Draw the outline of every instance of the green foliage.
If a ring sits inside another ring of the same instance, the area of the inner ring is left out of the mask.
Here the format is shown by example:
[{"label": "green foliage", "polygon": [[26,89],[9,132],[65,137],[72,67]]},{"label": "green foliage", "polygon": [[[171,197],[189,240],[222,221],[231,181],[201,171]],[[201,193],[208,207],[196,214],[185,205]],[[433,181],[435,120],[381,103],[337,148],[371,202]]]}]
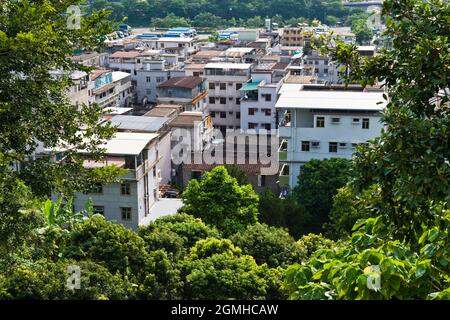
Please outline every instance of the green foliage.
[{"label": "green foliage", "polygon": [[[200,22],[197,26],[215,26],[219,18],[223,21],[228,21],[227,25],[232,25],[231,20],[239,20],[243,21],[252,19],[256,16],[258,20],[262,17],[270,17],[288,19],[301,17],[311,19],[318,18],[324,22],[327,16],[344,17],[349,11],[344,8],[340,0],[330,0],[314,1],[294,0],[290,1],[282,0],[272,0],[267,2],[260,0],[239,1],[223,0],[212,0],[208,1],[200,0],[157,0],[153,1],[125,0],[118,1],[94,0],[92,6],[93,9],[109,8],[112,12],[112,17],[119,21],[126,16],[130,24],[138,26],[147,26],[149,21],[152,20],[153,24],[160,19],[172,15],[179,18],[184,18],[180,22],[192,20]],[[200,12],[205,21],[199,21],[197,17]],[[211,24],[206,24],[211,17]],[[258,22],[258,26],[262,26]]]},{"label": "green foliage", "polygon": [[428,299],[436,299],[448,297],[448,286],[450,285],[449,250],[450,212],[443,210],[441,205],[431,207],[435,214],[434,227],[425,229],[420,239],[420,247],[416,250],[398,240],[388,239],[384,236],[388,230],[380,218],[371,218],[355,226],[356,230],[352,236],[351,243],[340,248],[318,251],[306,265],[294,265],[287,270],[284,286],[289,292],[291,299]]},{"label": "green foliage", "polygon": [[243,253],[252,256],[259,265],[265,263],[270,267],[276,267],[280,266],[285,267],[303,258],[303,252],[296,243],[294,239],[285,230],[257,223],[257,224],[248,226],[246,229],[238,233],[230,238],[235,245],[243,250]]},{"label": "green foliage", "polygon": [[248,175],[241,169],[236,165],[227,165],[223,166],[225,167],[229,175],[237,180],[239,185],[244,185],[248,184]]},{"label": "green foliage", "polygon": [[290,235],[296,239],[309,232],[309,225],[311,218],[308,212],[301,206],[297,203],[292,194],[289,194],[286,199],[283,199],[269,190],[267,190],[260,196],[259,207],[259,221],[268,225],[288,229]]},{"label": "green foliage", "polygon": [[184,280],[183,294],[183,298],[188,299],[263,299],[270,294],[274,296],[278,295],[273,290],[279,279],[279,273],[276,271],[269,271],[266,265],[258,266],[255,261],[251,256],[246,256],[241,254],[241,250],[233,245],[230,240],[221,240],[210,238],[198,242],[191,250],[191,252],[181,264],[181,273]]},{"label": "green foliage", "polygon": [[335,246],[334,242],[324,237],[320,233],[319,235],[313,234],[308,234],[299,239],[297,243],[297,247],[302,251],[304,259],[306,259],[310,257],[316,252],[323,249],[330,249]]},{"label": "green foliage", "polygon": [[352,23],[351,29],[354,34],[355,34],[356,38],[356,41],[361,44],[367,43],[371,41],[373,37],[373,32],[369,27],[367,21],[368,20],[357,20],[353,22]]},{"label": "green foliage", "polygon": [[177,214],[177,215],[160,218],[150,224],[149,226],[139,229],[138,233],[144,240],[149,251],[154,251],[159,249],[163,249],[172,254],[175,259],[182,257],[199,240],[211,237],[219,238],[219,233],[215,228],[205,225],[201,220],[186,214]]},{"label": "green foliage", "polygon": [[327,236],[333,239],[340,239],[349,237],[353,227],[358,220],[372,216],[376,216],[378,207],[380,206],[379,196],[381,191],[378,186],[374,185],[366,190],[362,190],[362,194],[357,194],[350,186],[346,186],[338,190],[338,192],[333,199],[333,206],[330,213],[330,221],[324,225],[324,228]]},{"label": "green foliage", "polygon": [[106,221],[104,217],[100,215],[96,215],[79,224],[71,233],[69,241],[64,253],[64,258],[81,259],[89,259],[105,266],[113,273],[118,272],[125,274],[131,273],[131,275],[140,276],[145,273],[146,262],[148,258],[148,253],[145,245],[145,241],[134,232],[119,224]]},{"label": "green foliage", "polygon": [[177,265],[169,254],[164,250],[157,250],[150,253],[150,257],[147,266],[148,271],[138,290],[137,297],[141,299],[161,300],[164,299],[180,299],[181,290],[183,286],[183,282],[181,280],[180,272]]},{"label": "green foliage", "polygon": [[[0,276],[0,298],[7,299],[40,299],[50,300],[75,299],[79,300],[94,299],[128,299],[133,293],[132,286],[126,281],[119,276],[111,274],[107,269],[97,264],[90,261],[74,261],[68,260],[55,263],[41,260],[31,264],[25,264],[17,266],[11,273],[4,277]],[[80,289],[72,290],[67,287],[68,266],[78,266],[80,269]]]},{"label": "green foliage", "polygon": [[201,182],[192,179],[182,196],[184,205],[181,211],[190,215],[200,218],[207,224],[216,226],[226,236],[233,234],[244,229],[247,225],[256,223],[258,211],[258,196],[253,190],[251,185],[246,185],[240,186],[235,178],[231,177],[223,166],[219,166],[204,175]]},{"label": "green foliage", "polygon": [[[86,180],[102,170],[86,172],[82,165],[84,159],[75,150],[85,150],[90,154],[83,157],[99,158],[101,152],[100,145],[114,133],[110,126],[100,126],[97,121],[102,111],[98,104],[75,106],[68,101],[66,94],[72,83],[69,74],[77,70],[89,71],[91,69],[73,62],[70,58],[74,48],[99,49],[102,45],[100,37],[112,31],[105,10],[82,16],[79,29],[67,28],[67,8],[71,5],[81,5],[83,0],[67,0],[55,2],[23,1],[6,0],[2,2],[2,9],[0,13],[0,24],[3,28],[0,32],[0,72],[11,76],[0,79],[0,89],[2,96],[0,103],[0,151],[4,162],[20,162],[24,170],[22,181],[30,185],[39,196],[44,195],[49,189],[63,191],[67,194],[80,189]],[[32,156],[37,146],[37,141],[41,142],[45,148],[70,147],[70,151],[65,152],[65,161],[55,164],[48,157],[34,161]],[[54,70],[61,70],[61,76],[54,76]]]},{"label": "green foliage", "polygon": [[293,196],[298,203],[303,206],[311,217],[311,231],[322,231],[322,225],[328,221],[328,217],[331,210],[333,197],[337,192],[337,190],[347,184],[350,179],[350,172],[352,165],[351,161],[345,159],[334,158],[322,160],[312,160],[306,163],[301,169],[298,179],[298,184],[293,191]]},{"label": "green foliage", "polygon": [[10,254],[19,253],[25,249],[27,243],[32,237],[33,230],[43,225],[44,221],[43,217],[40,213],[31,193],[27,187],[18,179],[12,173],[9,165],[3,162],[4,158],[0,151],[0,244],[0,257],[7,258]]}]

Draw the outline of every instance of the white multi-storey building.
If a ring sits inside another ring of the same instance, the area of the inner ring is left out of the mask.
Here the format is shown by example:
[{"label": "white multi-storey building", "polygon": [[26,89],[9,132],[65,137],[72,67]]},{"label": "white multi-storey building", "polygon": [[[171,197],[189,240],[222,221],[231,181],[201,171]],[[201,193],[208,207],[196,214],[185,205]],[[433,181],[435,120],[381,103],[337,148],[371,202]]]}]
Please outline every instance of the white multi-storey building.
[{"label": "white multi-storey building", "polygon": [[[75,193],[73,205],[75,211],[82,211],[88,201],[92,201],[93,208],[95,213],[104,215],[107,220],[118,222],[129,228],[134,229],[148,224],[162,215],[168,215],[176,213],[177,209],[182,205],[181,200],[175,199],[160,199],[160,185],[162,181],[161,166],[164,161],[161,152],[162,142],[158,133],[117,132],[114,137],[101,146],[105,151],[105,155],[101,161],[85,160],[83,166],[90,169],[100,168],[111,164],[128,171],[125,175],[120,177],[120,181],[116,183],[100,184],[94,185],[88,193]],[[45,150],[56,160],[64,161],[64,150]],[[54,200],[58,195],[54,194]]]},{"label": "white multi-storey building", "polygon": [[205,66],[205,76],[209,84],[209,96],[208,111],[213,123],[214,127],[218,128],[222,130],[229,129],[236,129],[241,127],[241,111],[240,107],[241,99],[241,93],[240,89],[247,83],[251,76],[252,64],[230,63],[210,63]]},{"label": "white multi-storey building", "polygon": [[252,73],[252,79],[241,88],[242,95],[240,107],[241,113],[240,125],[242,130],[255,129],[265,129],[269,131],[276,128],[276,114],[275,105],[278,97],[278,93],[284,80],[277,78],[273,78],[273,70],[267,70]]},{"label": "white multi-storey building", "polygon": [[279,157],[283,165],[280,174],[280,186],[292,188],[296,185],[301,168],[303,164],[313,159],[342,158],[351,159],[357,145],[379,136],[384,125],[381,120],[381,113],[385,105],[381,92],[344,91],[330,90],[318,90],[319,87],[315,87],[316,91],[303,85],[295,84],[284,84],[280,92],[280,97],[276,105],[278,116],[280,120],[279,129],[279,134],[281,142]]}]

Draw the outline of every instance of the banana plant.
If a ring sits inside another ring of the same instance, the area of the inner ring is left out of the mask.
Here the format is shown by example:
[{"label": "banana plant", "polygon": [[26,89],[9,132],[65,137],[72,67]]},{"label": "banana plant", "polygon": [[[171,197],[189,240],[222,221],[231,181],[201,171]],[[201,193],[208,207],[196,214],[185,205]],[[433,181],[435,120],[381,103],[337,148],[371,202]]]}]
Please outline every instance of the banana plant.
[{"label": "banana plant", "polygon": [[63,198],[60,196],[56,202],[48,199],[43,202],[42,208],[47,226],[68,227],[72,227],[74,222],[82,220],[84,216],[83,212],[74,212],[73,207],[73,198],[69,198],[67,202],[63,206]]}]

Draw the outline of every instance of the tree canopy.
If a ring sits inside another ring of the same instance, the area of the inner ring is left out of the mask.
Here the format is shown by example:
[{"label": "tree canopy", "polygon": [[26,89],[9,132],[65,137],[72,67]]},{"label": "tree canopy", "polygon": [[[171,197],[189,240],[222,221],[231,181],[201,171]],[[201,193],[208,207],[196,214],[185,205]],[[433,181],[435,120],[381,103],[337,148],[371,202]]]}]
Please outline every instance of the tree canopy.
[{"label": "tree canopy", "polygon": [[204,174],[201,181],[191,180],[188,186],[182,195],[184,205],[180,210],[185,213],[200,218],[206,223],[215,226],[227,236],[245,228],[248,224],[253,224],[257,222],[258,208],[258,196],[254,191],[251,185],[239,185],[237,180],[229,175],[225,167],[219,166],[209,172]]}]

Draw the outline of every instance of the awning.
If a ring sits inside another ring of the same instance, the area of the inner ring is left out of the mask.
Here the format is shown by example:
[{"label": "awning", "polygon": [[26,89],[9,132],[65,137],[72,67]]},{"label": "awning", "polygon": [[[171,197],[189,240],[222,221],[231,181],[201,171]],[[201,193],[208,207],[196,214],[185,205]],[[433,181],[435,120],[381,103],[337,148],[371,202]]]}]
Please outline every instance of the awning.
[{"label": "awning", "polygon": [[253,91],[257,90],[259,85],[262,82],[260,81],[258,82],[250,82],[245,84],[240,90],[243,91]]}]

